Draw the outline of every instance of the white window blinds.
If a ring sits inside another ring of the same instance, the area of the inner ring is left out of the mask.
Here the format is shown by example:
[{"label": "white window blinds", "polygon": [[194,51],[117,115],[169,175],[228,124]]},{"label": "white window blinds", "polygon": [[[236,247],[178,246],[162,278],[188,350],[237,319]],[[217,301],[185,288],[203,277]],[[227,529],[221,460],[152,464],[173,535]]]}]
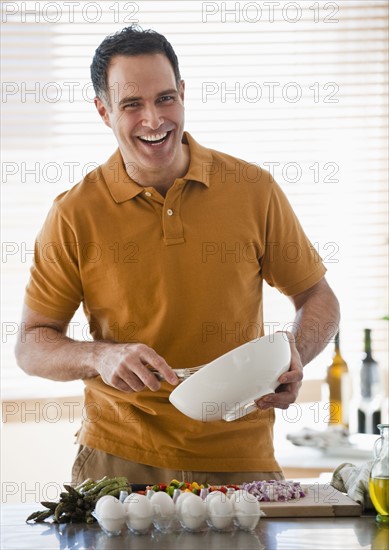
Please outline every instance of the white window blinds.
[{"label": "white window blinds", "polygon": [[[89,68],[95,48],[105,36],[135,22],[165,34],[176,50],[186,87],[186,128],[201,143],[253,162],[271,171],[288,196],[307,233],[328,267],[328,279],[340,299],[342,311],[342,347],[351,367],[356,365],[363,341],[363,327],[373,328],[373,347],[384,371],[387,351],[387,323],[381,319],[387,312],[387,44],[388,8],[387,1],[267,1],[251,2],[147,1],[134,2],[2,2],[2,120],[3,150],[2,179],[3,210],[2,277],[2,354],[3,398],[70,394],[83,390],[80,382],[66,384],[29,378],[16,367],[13,351],[34,240],[54,196],[78,182],[83,175],[105,160],[117,146],[113,137],[94,110]],[[293,319],[293,307],[276,290],[266,288],[265,319],[280,328]],[[331,351],[329,347],[307,371],[307,376],[323,376]],[[90,338],[81,313],[71,326],[75,337]]]}]

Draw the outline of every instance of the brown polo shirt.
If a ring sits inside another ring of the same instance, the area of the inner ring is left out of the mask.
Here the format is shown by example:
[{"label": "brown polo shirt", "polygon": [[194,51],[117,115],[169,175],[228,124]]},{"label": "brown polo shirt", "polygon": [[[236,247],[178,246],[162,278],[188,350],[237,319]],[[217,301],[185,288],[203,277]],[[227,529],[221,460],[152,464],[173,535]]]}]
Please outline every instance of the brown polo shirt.
[{"label": "brown polo shirt", "polygon": [[[142,342],[155,349],[174,368],[184,368],[203,364],[240,345],[263,334],[262,280],[288,295],[300,293],[318,282],[326,272],[323,264],[305,235],[283,192],[267,172],[256,166],[200,145],[186,132],[184,138],[190,148],[190,165],[186,176],[176,180],[164,198],[153,188],[142,188],[128,176],[119,151],[70,190],[56,199],[36,242],[35,258],[25,301],[32,309],[55,319],[70,320],[81,301],[94,338],[117,342]],[[280,469],[274,458],[272,439],[274,410],[258,411],[231,423],[193,421],[177,411],[168,401],[171,386],[164,382],[159,392],[144,391],[130,394],[112,388],[97,378],[85,380],[85,419],[78,436],[79,443],[141,463],[174,469],[216,471],[270,471]]]}]

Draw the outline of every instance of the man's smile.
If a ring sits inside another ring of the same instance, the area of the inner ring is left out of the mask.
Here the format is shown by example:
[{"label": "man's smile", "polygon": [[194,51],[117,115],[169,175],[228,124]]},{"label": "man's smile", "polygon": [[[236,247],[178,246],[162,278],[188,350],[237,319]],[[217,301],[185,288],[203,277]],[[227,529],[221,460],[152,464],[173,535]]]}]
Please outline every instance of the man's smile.
[{"label": "man's smile", "polygon": [[137,136],[140,141],[148,145],[153,146],[158,145],[163,143],[167,140],[171,133],[171,131],[160,133],[156,134],[148,135]]}]

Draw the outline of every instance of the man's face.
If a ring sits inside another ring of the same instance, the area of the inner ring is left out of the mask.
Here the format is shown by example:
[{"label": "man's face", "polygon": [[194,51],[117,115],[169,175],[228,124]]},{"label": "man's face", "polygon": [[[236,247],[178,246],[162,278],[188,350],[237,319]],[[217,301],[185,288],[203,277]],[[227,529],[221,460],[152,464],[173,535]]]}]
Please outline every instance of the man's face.
[{"label": "man's face", "polygon": [[177,88],[173,69],[167,57],[162,54],[148,54],[136,56],[115,56],[108,67],[108,81],[110,100],[109,107],[98,98],[94,102],[105,123],[112,129],[117,140],[125,162],[131,165],[131,173],[136,181],[149,184],[154,175],[168,174],[183,163],[183,147],[181,142],[184,128],[184,82]]}]

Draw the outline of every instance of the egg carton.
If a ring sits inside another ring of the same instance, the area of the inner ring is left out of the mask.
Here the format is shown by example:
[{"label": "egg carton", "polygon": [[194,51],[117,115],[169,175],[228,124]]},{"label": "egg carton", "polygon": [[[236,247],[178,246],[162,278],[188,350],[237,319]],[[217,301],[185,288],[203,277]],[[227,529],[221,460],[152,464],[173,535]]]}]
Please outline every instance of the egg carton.
[{"label": "egg carton", "polygon": [[121,495],[120,499],[107,495],[98,500],[93,514],[103,531],[109,536],[117,536],[121,534],[127,529],[135,535],[147,535],[154,529],[160,532],[175,532],[183,530],[193,533],[202,533],[208,529],[223,532],[228,532],[238,529],[246,531],[254,531],[261,516],[265,515],[261,510],[257,498],[244,490],[239,490],[227,495],[220,491],[214,491],[209,493],[205,489],[200,496],[189,492],[175,491],[173,498],[164,492],[155,492],[151,490],[146,495],[135,493],[128,495]]}]

